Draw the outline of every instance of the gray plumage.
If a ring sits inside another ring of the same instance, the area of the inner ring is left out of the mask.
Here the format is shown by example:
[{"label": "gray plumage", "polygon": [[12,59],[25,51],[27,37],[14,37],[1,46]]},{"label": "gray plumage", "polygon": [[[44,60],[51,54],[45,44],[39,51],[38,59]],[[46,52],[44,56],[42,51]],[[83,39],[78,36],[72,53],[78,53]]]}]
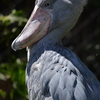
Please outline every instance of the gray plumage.
[{"label": "gray plumage", "polygon": [[[34,51],[33,58],[33,59],[29,60],[29,64],[27,67],[27,83],[29,95],[29,99],[32,100],[100,100],[100,84],[96,77],[94,75],[80,60],[72,51],[67,48],[66,48],[61,45],[57,45],[48,47],[49,46],[45,44],[45,48],[41,46],[41,48],[37,50],[36,54]],[[35,58],[34,57],[34,56],[36,57],[37,54],[37,58]],[[32,62],[31,64],[30,66],[30,62]]]},{"label": "gray plumage", "polygon": [[[26,81],[28,92],[29,100],[100,100],[100,84],[96,77],[95,76],[81,61],[77,56],[77,55],[67,48],[61,45],[61,39],[73,28],[77,21],[83,9],[83,7],[86,3],[86,0],[37,0],[36,3],[35,9],[21,34],[16,38],[12,44],[12,48],[15,50],[21,49],[27,46],[28,58],[28,63],[26,69]],[[45,22],[42,26],[42,28],[39,28],[42,22],[44,22],[45,20]],[[38,34],[43,34],[42,38],[37,39],[39,38],[37,37],[42,36]],[[42,30],[46,27],[47,28],[46,30]],[[40,11],[39,13],[35,11]],[[35,26],[32,28],[33,24]],[[33,35],[33,39],[31,38]],[[31,33],[33,32],[34,34]],[[48,33],[46,34],[43,33]],[[25,34],[25,39],[24,37]]]}]

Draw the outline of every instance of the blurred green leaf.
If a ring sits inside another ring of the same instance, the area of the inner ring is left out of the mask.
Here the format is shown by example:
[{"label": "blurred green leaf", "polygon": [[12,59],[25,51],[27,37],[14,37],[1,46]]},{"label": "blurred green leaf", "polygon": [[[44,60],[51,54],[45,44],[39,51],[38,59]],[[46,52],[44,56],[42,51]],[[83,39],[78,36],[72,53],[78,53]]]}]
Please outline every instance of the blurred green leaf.
[{"label": "blurred green leaf", "polygon": [[2,90],[0,88],[0,95],[3,99],[4,98],[6,97],[6,93]]}]

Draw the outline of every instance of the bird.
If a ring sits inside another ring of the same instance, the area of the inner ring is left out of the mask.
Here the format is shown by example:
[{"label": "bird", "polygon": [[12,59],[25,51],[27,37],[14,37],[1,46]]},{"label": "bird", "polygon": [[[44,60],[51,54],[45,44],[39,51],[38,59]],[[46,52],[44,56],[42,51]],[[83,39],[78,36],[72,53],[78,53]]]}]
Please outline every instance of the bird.
[{"label": "bird", "polygon": [[22,31],[12,43],[12,47],[15,51],[20,49],[27,48],[27,58],[28,62],[26,68],[26,82],[29,100],[100,100],[100,83],[98,79],[96,77],[80,59],[73,51],[66,47],[62,45],[62,39],[66,34],[70,32],[70,30],[74,27],[82,12],[85,5],[86,5],[87,1],[85,0],[36,0],[35,2],[35,6],[30,17]]}]

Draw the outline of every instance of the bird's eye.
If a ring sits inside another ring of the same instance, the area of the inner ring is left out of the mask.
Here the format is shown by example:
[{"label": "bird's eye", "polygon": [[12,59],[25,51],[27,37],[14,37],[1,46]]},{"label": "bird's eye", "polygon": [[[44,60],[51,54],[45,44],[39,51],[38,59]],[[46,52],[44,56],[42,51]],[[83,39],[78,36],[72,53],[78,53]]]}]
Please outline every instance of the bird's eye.
[{"label": "bird's eye", "polygon": [[50,7],[52,5],[49,3],[45,3],[44,6],[46,7]]}]

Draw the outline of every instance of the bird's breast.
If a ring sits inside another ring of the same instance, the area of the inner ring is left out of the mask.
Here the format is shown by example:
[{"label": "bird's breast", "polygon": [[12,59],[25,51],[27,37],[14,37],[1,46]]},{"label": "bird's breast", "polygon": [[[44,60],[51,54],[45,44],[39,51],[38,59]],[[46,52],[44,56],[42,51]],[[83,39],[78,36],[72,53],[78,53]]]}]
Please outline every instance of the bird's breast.
[{"label": "bird's breast", "polygon": [[[59,82],[57,81],[60,81],[60,77],[62,77],[67,74],[67,75],[71,75],[72,71],[73,72],[77,73],[76,72],[74,68],[72,70],[68,67],[70,67],[70,62],[66,58],[62,56],[58,53],[54,51],[45,51],[37,61],[33,63],[30,69],[30,75],[27,81],[27,84],[29,96],[30,98],[34,98],[31,100],[46,100],[43,98],[45,98],[49,95],[48,99],[49,98],[51,98],[50,100],[52,100],[51,96],[49,88],[49,85],[52,85],[52,81],[54,82],[54,86],[55,86],[54,88],[58,88],[57,87],[56,83],[58,84]],[[62,82],[60,84],[60,88],[64,89],[65,87],[66,89],[66,79],[62,80]],[[71,84],[74,84],[76,76],[73,79],[73,83]],[[55,90],[53,89],[52,92],[55,92]],[[38,98],[40,99],[35,99]]]}]

